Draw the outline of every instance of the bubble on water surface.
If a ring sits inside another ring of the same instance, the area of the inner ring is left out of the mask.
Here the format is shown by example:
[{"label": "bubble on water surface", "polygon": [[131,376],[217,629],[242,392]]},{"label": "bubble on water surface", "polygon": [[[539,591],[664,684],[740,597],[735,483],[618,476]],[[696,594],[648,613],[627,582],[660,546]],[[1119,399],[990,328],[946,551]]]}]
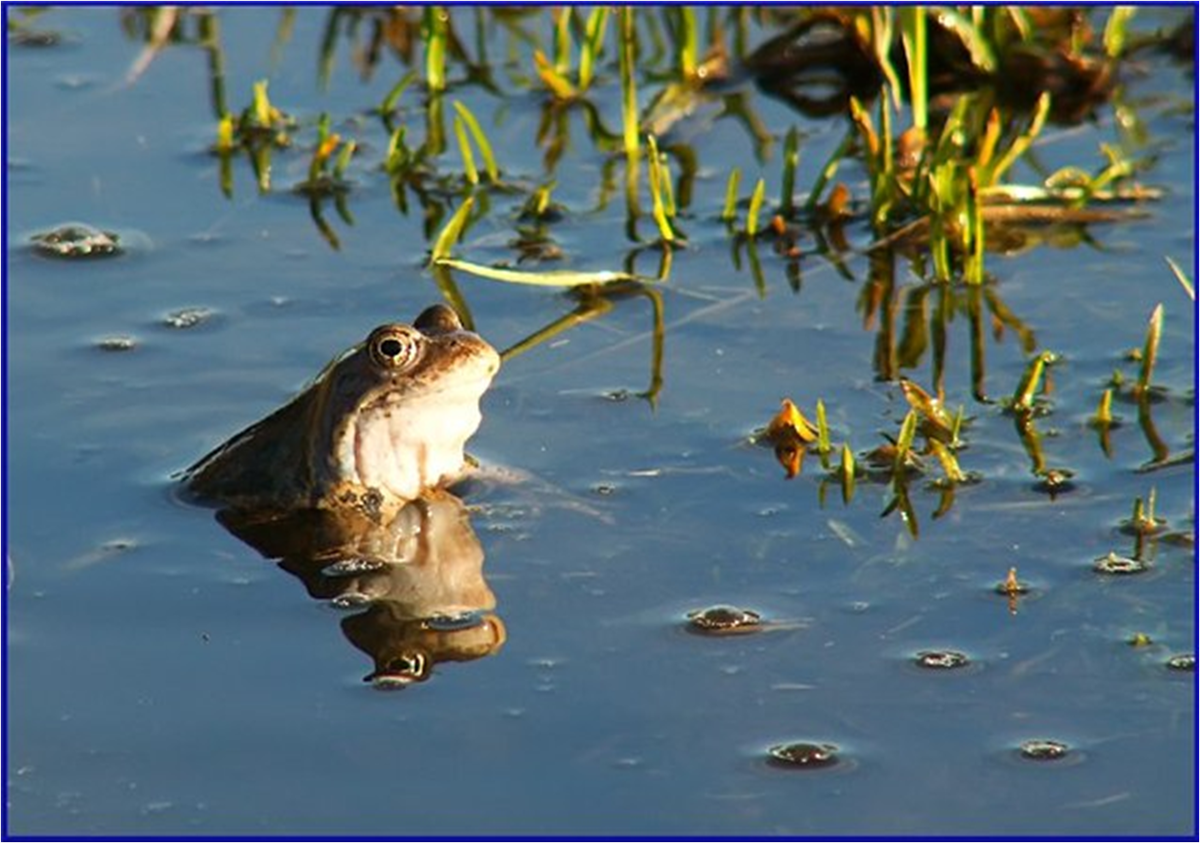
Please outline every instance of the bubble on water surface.
[{"label": "bubble on water surface", "polygon": [[1099,574],[1122,576],[1143,573],[1149,569],[1148,564],[1138,559],[1120,556],[1110,551],[1109,553],[1096,559],[1093,568]]},{"label": "bubble on water surface", "polygon": [[790,769],[802,769],[811,770],[831,768],[841,763],[838,746],[829,743],[796,742],[772,746],[767,752],[768,761],[772,766]]},{"label": "bubble on water surface", "polygon": [[692,611],[687,614],[687,629],[698,634],[713,635],[742,634],[756,631],[762,627],[761,616],[756,612],[727,605],[719,605]]},{"label": "bubble on water surface", "polygon": [[914,658],[915,664],[922,668],[934,670],[952,670],[966,667],[971,664],[968,656],[961,652],[950,650],[927,650],[918,652]]}]

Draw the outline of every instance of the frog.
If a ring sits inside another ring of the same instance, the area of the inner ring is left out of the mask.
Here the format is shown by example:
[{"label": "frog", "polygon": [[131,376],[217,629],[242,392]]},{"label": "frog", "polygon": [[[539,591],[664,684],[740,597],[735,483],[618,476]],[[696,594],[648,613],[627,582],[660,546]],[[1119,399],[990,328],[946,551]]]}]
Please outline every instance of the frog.
[{"label": "frog", "polygon": [[183,486],[192,497],[236,510],[281,513],[299,509],[355,509],[378,523],[426,492],[449,487],[469,476],[471,462],[463,449],[482,421],[480,401],[500,367],[500,355],[484,338],[465,328],[456,311],[440,303],[424,309],[411,324],[390,323],[374,328],[364,340],[333,359],[306,388],[284,406],[226,440],[182,473]]}]

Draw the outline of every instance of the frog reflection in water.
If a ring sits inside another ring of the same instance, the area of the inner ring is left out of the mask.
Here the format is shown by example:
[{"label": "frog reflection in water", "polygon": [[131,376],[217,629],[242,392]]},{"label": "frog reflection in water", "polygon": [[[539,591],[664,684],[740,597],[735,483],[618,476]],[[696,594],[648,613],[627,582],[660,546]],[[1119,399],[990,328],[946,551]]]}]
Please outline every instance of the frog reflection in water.
[{"label": "frog reflection in water", "polygon": [[434,491],[404,505],[390,521],[381,525],[357,510],[299,510],[276,518],[262,519],[244,511],[224,510],[217,517],[228,530],[303,582],[310,596],[356,613],[344,617],[341,624],[346,639],[373,659],[374,670],[363,679],[389,689],[427,680],[438,663],[471,661],[497,652],[506,640],[505,625],[495,612],[496,600],[483,575],[484,553],[461,500],[446,491]]},{"label": "frog reflection in water", "polygon": [[412,325],[381,325],[363,342],[333,361],[306,390],[278,411],[228,440],[185,472],[183,481],[191,493],[224,506],[217,519],[230,531],[301,579],[313,597],[366,611],[343,619],[343,631],[349,640],[372,657],[376,669],[366,678],[377,685],[396,686],[424,680],[438,661],[472,659],[495,652],[505,641],[504,625],[494,613],[495,599],[482,575],[483,553],[461,502],[443,488],[464,476],[464,444],[480,424],[479,401],[499,367],[499,355],[485,340],[465,329],[453,310],[438,304],[422,312]]},{"label": "frog reflection in water", "polygon": [[243,510],[272,510],[356,508],[379,521],[429,489],[444,487],[461,478],[464,468],[464,444],[480,425],[479,401],[499,367],[499,355],[485,340],[465,329],[455,312],[444,305],[435,305],[422,312],[412,325],[391,324],[378,327],[362,342],[328,365],[309,387],[279,410],[228,440],[187,470],[184,479],[189,490],[200,497]]}]

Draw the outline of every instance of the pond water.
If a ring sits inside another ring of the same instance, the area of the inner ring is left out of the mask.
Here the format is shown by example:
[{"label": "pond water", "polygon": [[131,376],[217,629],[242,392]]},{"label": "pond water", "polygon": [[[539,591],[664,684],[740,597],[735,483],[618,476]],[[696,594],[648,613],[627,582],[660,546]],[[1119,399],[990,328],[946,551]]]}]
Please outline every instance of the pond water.
[{"label": "pond water", "polygon": [[[273,152],[270,192],[260,193],[245,156],[231,160],[231,196],[222,192],[207,50],[182,42],[147,55],[135,21],[105,7],[47,10],[26,24],[59,37],[41,47],[9,40],[7,57],[5,830],[9,835],[882,834],[1195,835],[1196,672],[1168,669],[1171,656],[1195,653],[1195,312],[1162,260],[1170,255],[1195,279],[1194,69],[1147,51],[1122,81],[1123,113],[1141,120],[1146,183],[1164,190],[1145,218],[988,257],[987,297],[925,284],[906,258],[869,258],[866,222],[852,219],[840,267],[802,236],[800,259],[736,244],[718,219],[731,166],[779,196],[781,136],[794,124],[803,134],[797,190],[806,189],[845,131],[844,118],[809,118],[748,87],[746,100],[776,140],[759,161],[748,125],[705,103],[678,130],[699,164],[667,281],[605,299],[611,309],[508,359],[483,402],[484,423],[469,448],[484,464],[524,479],[472,486],[463,566],[489,630],[482,646],[449,649],[427,680],[387,692],[367,682],[383,639],[408,634],[382,606],[337,606],[320,575],[302,582],[173,493],[172,474],[291,396],[331,357],[384,321],[409,319],[447,292],[424,265],[438,218],[427,220],[414,194],[401,214],[380,166],[389,135],[372,111],[406,70],[388,51],[370,75],[362,70],[373,19],[337,20],[331,59],[321,71],[329,9],[220,8],[224,91],[233,110],[248,106],[254,81],[270,78],[270,102],[299,119],[295,147]],[[655,276],[663,253],[628,241],[619,159],[595,146],[582,108],[565,112],[560,162],[546,173],[542,94],[520,83],[533,48],[488,22],[495,93],[453,71],[451,92],[481,118],[510,182],[529,188],[552,178],[565,215],[547,231],[564,258],[521,268],[622,269]],[[794,480],[751,438],[790,396],[808,412],[822,399],[835,440],[862,454],[895,434],[906,409],[895,373],[931,388],[933,348],[944,326],[946,403],[972,418],[959,462],[982,479],[946,499],[923,480],[909,485],[916,530],[889,506],[890,486],[861,477],[848,504],[812,455]],[[483,337],[507,350],[580,305],[566,292],[454,274],[451,282]],[[1054,350],[1052,412],[1034,421],[1045,465],[1073,470],[1069,489],[1051,497],[1032,473],[1036,449],[999,405],[972,398],[972,307],[981,308],[987,395],[1011,395],[1034,350]],[[331,200],[321,206],[337,249],[291,188],[305,179],[321,112],[358,145],[342,217]],[[1114,370],[1137,376],[1126,352],[1140,346],[1157,303],[1165,312],[1150,419],[1118,398],[1108,455],[1087,422]],[[1117,131],[1111,106],[1084,125],[1049,128],[1033,152],[1043,174],[1073,162],[1094,170]],[[454,254],[479,263],[513,262],[522,194],[495,193]],[[36,255],[28,238],[70,221],[119,234],[123,255],[72,261]],[[1130,577],[1095,573],[1097,557],[1136,552],[1121,523],[1152,492],[1165,527],[1141,549],[1150,570]],[[761,614],[758,631],[724,636],[688,634],[687,613],[723,603]],[[797,741],[836,745],[839,764],[794,770],[766,762],[770,747]],[[615,62],[604,61],[593,99],[612,132],[621,126]],[[958,670],[921,670],[912,661],[923,650],[961,650],[971,662]],[[1071,750],[1059,761],[1021,759],[1017,747],[1031,739],[1062,740]],[[402,94],[399,118],[425,131],[417,85]],[[1031,590],[1013,603],[994,590],[1013,566]],[[1179,9],[1140,10],[1144,31],[1179,23]],[[486,13],[458,8],[454,21],[471,39]],[[550,25],[533,11],[521,24],[548,43]],[[862,197],[866,176],[849,164],[840,175]],[[440,168],[459,170],[453,134]],[[641,104],[659,83],[647,61]],[[655,237],[645,194],[640,234]],[[955,308],[931,329],[917,317]],[[1024,162],[1017,180],[1041,180]]]}]

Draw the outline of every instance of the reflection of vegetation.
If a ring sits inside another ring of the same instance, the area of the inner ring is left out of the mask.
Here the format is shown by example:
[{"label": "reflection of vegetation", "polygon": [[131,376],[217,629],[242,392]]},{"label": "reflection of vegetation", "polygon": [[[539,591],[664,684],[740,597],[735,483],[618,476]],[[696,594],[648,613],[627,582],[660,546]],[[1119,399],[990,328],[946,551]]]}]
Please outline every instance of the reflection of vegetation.
[{"label": "reflection of vegetation", "polygon": [[[507,40],[508,56],[524,55],[530,64],[509,67],[507,83],[548,95],[539,141],[546,143],[545,180],[552,178],[566,144],[566,109],[579,108],[596,149],[606,154],[624,151],[629,236],[636,241],[642,159],[650,143],[647,173],[657,231],[664,244],[675,241],[675,201],[654,143],[694,174],[697,156],[684,137],[695,116],[713,111],[745,125],[762,157],[770,137],[745,95],[748,83],[810,115],[845,115],[850,125],[846,140],[820,171],[802,208],[794,198],[798,159],[794,126],[784,144],[782,193],[775,208],[785,222],[800,214],[811,219],[843,158],[859,157],[870,178],[868,217],[878,238],[918,238],[929,246],[937,279],[949,280],[959,255],[966,281],[981,282],[985,243],[1008,241],[1005,230],[1020,223],[1087,222],[1112,216],[1080,213],[1079,203],[1110,197],[1148,195],[1127,186],[1137,167],[1118,147],[1105,147],[1109,163],[1094,175],[1072,166],[1048,177],[1044,186],[1015,189],[1000,182],[1029,148],[1047,117],[1078,121],[1119,91],[1116,72],[1125,53],[1140,47],[1126,32],[1130,15],[1123,7],[1111,11],[1101,38],[1076,11],[981,7],[965,12],[919,8],[795,9],[707,8],[705,15],[692,7],[595,9],[510,10],[496,7],[461,10],[433,6],[421,8],[330,8],[319,58],[320,79],[326,83],[343,41],[363,78],[372,78],[388,54],[409,68],[378,110],[389,138],[384,164],[401,212],[407,212],[405,188],[415,187],[427,217],[443,217],[446,193],[460,193],[477,181],[467,129],[478,144],[494,183],[498,167],[487,150],[485,129],[456,101],[456,132],[465,172],[445,172],[439,161],[446,150],[442,93],[470,84],[500,93],[487,57],[490,39]],[[220,154],[245,147],[261,189],[268,189],[269,149],[249,129],[274,129],[257,106],[235,123],[225,104],[222,50],[215,12],[174,7],[146,7],[123,14],[127,33],[146,42],[146,55],[135,68],[142,73],[156,54],[174,44],[199,43],[208,53]],[[614,66],[621,90],[621,135],[606,129],[594,92],[611,83]],[[400,103],[415,97],[427,121],[420,139]],[[295,12],[283,11],[274,53],[286,46]],[[904,100],[911,104],[912,127],[893,137]],[[754,28],[771,36],[752,52],[747,46]],[[636,113],[637,91],[651,88],[645,113]],[[874,119],[864,103],[877,100]],[[745,231],[758,231],[752,213]],[[941,97],[956,93],[952,109]],[[439,190],[418,189],[432,179]],[[461,33],[473,25],[473,42]]]},{"label": "reflection of vegetation", "polygon": [[[667,279],[672,252],[709,221],[764,298],[776,264],[792,290],[801,293],[805,261],[822,260],[860,288],[857,305],[865,329],[874,334],[873,374],[881,381],[900,383],[911,411],[886,445],[867,453],[821,445],[821,465],[849,500],[857,479],[881,479],[893,488],[889,506],[917,530],[909,486],[931,466],[941,514],[951,505],[955,486],[974,478],[956,462],[964,411],[948,412],[946,373],[957,341],[969,359],[971,397],[989,406],[987,359],[1010,336],[1029,366],[1006,407],[1039,484],[1051,494],[1070,488],[1070,470],[1048,464],[1040,431],[1052,364],[1024,314],[1009,307],[991,263],[995,256],[1048,243],[1070,247],[1087,241],[1089,225],[1123,222],[1157,194],[1135,182],[1151,150],[1145,123],[1122,88],[1126,58],[1151,48],[1175,52],[1188,27],[1163,35],[1132,32],[1133,8],[975,7],[450,7],[338,7],[327,10],[318,63],[319,81],[327,85],[341,50],[365,80],[382,75],[391,86],[383,99],[351,115],[296,121],[257,84],[248,107],[233,113],[227,103],[218,12],[169,7],[123,11],[125,31],[146,46],[135,71],[147,72],[155,55],[175,45],[198,44],[209,62],[221,190],[232,196],[234,163],[246,159],[260,191],[272,191],[272,156],[309,164],[307,180],[287,187],[305,200],[318,231],[336,249],[328,206],[349,226],[359,186],[381,181],[401,214],[419,211],[435,283],[469,326],[471,310],[454,277],[463,271],[501,281],[568,288],[568,311],[505,352],[510,357],[580,323],[602,317],[624,296],[650,300],[655,324],[648,400],[660,391],[665,299],[656,284]],[[1113,454],[1114,402],[1133,401],[1154,470],[1191,456],[1172,453],[1152,423],[1152,406],[1171,397],[1151,382],[1162,315],[1142,348],[1139,374],[1109,386],[1093,420],[1104,454]],[[596,272],[546,271],[536,265],[571,257],[554,229],[562,221],[604,211],[616,197],[624,198],[626,254]],[[1036,145],[1055,123],[1077,123],[1110,106],[1119,112],[1114,143],[1102,145],[1098,162],[1077,162],[1051,173],[1037,158]],[[531,144],[539,150],[541,173],[520,173],[490,135],[502,122],[467,98],[474,91],[502,98],[525,94],[541,112]],[[597,157],[594,206],[576,209],[551,194],[573,150],[573,130]],[[483,217],[511,221],[513,260],[484,266],[466,249],[450,250]],[[834,145],[823,161],[806,159],[803,126],[767,126],[757,110],[764,95],[831,129]],[[720,120],[744,131],[759,164],[707,161],[697,140]],[[646,249],[658,252],[662,266],[655,283],[633,271],[634,259]],[[284,10],[273,52],[288,50],[295,11]],[[905,376],[929,362],[927,393]],[[1039,178],[1033,185],[1012,182],[1020,164]],[[778,140],[779,171],[766,174]],[[856,277],[856,260],[866,260],[865,277]],[[862,173],[862,187],[840,173]]]}]

